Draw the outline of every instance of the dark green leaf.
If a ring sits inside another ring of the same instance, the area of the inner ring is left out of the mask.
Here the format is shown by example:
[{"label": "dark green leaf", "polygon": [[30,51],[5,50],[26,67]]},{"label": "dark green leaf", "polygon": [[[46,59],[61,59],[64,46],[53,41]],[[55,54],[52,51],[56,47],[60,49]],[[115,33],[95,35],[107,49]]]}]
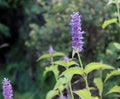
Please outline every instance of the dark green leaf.
[{"label": "dark green leaf", "polygon": [[105,82],[109,79],[114,76],[116,76],[120,75],[120,70],[119,69],[117,70],[112,71],[109,75],[108,73],[104,81]]}]

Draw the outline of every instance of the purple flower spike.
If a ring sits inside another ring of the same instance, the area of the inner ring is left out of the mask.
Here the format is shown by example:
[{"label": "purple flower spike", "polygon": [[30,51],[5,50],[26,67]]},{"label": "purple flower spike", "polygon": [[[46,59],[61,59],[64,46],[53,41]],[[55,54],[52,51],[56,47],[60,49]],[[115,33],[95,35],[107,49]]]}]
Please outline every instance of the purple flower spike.
[{"label": "purple flower spike", "polygon": [[52,46],[50,46],[48,51],[51,55],[54,51],[54,50]]},{"label": "purple flower spike", "polygon": [[75,52],[81,52],[83,49],[83,43],[84,45],[83,38],[83,34],[86,32],[82,31],[81,26],[81,17],[78,12],[73,12],[72,16],[71,14],[71,18],[72,18],[70,23],[72,30],[72,47]]},{"label": "purple flower spike", "polygon": [[65,62],[69,62],[69,58],[65,56],[64,59]]},{"label": "purple flower spike", "polygon": [[3,93],[4,99],[14,99],[12,98],[13,96],[13,92],[12,87],[9,80],[6,78],[4,78],[2,84],[3,82]]}]

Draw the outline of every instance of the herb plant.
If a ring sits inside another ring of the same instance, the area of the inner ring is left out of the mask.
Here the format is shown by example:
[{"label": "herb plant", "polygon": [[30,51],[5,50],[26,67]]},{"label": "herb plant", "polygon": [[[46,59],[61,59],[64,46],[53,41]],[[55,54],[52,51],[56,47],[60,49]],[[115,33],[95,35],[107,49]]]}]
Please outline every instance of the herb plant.
[{"label": "herb plant", "polygon": [[[112,93],[118,92],[119,93],[120,86],[116,85],[114,86],[105,93],[103,93],[106,82],[108,82],[111,77],[118,75],[120,75],[120,70],[115,68],[112,66],[98,62],[94,62],[90,63],[85,66],[83,66],[82,62],[81,57],[80,57],[83,50],[83,43],[84,45],[83,38],[83,34],[85,33],[81,28],[81,16],[78,12],[74,12],[71,16],[71,20],[70,25],[72,29],[72,47],[73,51],[72,52],[72,58],[68,58],[64,53],[54,51],[52,47],[51,46],[48,52],[50,52],[49,53],[42,55],[38,60],[38,61],[42,59],[49,58],[50,58],[51,62],[50,61],[50,66],[48,66],[45,68],[44,75],[45,76],[47,72],[52,71],[55,77],[56,81],[54,88],[47,93],[46,99],[52,99],[56,97],[58,97],[61,99],[75,99],[75,93],[81,99],[103,99],[103,97]],[[80,75],[84,80],[85,84],[85,88],[78,90],[73,89],[71,81],[74,75]],[[98,72],[94,72],[99,75],[98,76],[93,78],[93,80],[94,86],[90,86],[89,82],[89,78],[88,78],[90,73],[95,71],[96,70]],[[92,90],[98,90],[98,95],[96,95],[96,96],[92,94]],[[58,60],[54,61],[54,58],[59,57],[57,56],[61,56],[65,58]],[[102,76],[103,72],[107,70],[108,71],[106,76],[104,79]],[[64,70],[62,71],[58,68],[60,67],[64,67]],[[77,55],[78,59],[78,61],[75,60],[75,55]],[[64,95],[64,91],[67,90],[67,95]]]}]

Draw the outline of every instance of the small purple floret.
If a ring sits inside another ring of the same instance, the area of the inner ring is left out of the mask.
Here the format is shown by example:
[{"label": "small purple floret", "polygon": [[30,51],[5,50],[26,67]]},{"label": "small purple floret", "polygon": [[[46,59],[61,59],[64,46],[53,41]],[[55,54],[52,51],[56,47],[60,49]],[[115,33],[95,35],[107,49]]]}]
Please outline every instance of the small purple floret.
[{"label": "small purple floret", "polygon": [[69,58],[65,56],[64,59],[65,62],[69,62]]},{"label": "small purple floret", "polygon": [[54,51],[54,50],[52,46],[50,46],[48,51],[51,55]]},{"label": "small purple floret", "polygon": [[84,45],[83,38],[83,34],[86,32],[82,31],[81,26],[81,17],[78,12],[73,12],[73,14],[71,16],[71,20],[70,25],[72,29],[72,47],[74,51],[81,52],[83,49],[83,43]]},{"label": "small purple floret", "polygon": [[57,99],[67,99],[67,97],[65,96],[61,96]]},{"label": "small purple floret", "polygon": [[13,99],[13,94],[12,85],[10,84],[10,80],[9,80],[6,78],[4,78],[2,84],[3,82],[3,93],[4,99]]}]

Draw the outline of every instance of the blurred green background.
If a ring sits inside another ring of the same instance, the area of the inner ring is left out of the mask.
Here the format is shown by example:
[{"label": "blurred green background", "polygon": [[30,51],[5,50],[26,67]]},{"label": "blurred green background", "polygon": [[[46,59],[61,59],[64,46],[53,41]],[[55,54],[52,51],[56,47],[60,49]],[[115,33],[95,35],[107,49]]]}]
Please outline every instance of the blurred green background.
[{"label": "blurred green background", "polygon": [[[116,42],[120,42],[120,28],[113,24],[109,26],[103,30],[101,26],[105,19],[108,19],[114,16],[114,12],[116,11],[116,8],[111,6],[110,7],[106,6],[108,0],[51,0],[0,0],[0,99],[3,99],[2,92],[2,80],[5,76],[10,79],[13,86],[14,92],[14,99],[45,99],[46,92],[53,87],[54,83],[54,79],[49,73],[44,79],[42,75],[44,69],[43,65],[47,62],[45,61],[41,62],[37,62],[38,57],[47,52],[50,45],[54,46],[54,49],[58,51],[62,51],[69,56],[71,55],[71,30],[69,24],[70,20],[70,16],[73,12],[78,11],[82,16],[82,29],[86,32],[84,41],[85,39],[84,51],[82,54],[82,58],[85,64],[92,61],[101,61],[108,64],[118,67],[120,66],[120,62],[117,58],[120,53],[120,47],[115,46]],[[113,79],[111,85],[117,82],[113,81]]]}]

